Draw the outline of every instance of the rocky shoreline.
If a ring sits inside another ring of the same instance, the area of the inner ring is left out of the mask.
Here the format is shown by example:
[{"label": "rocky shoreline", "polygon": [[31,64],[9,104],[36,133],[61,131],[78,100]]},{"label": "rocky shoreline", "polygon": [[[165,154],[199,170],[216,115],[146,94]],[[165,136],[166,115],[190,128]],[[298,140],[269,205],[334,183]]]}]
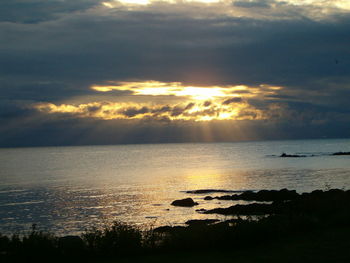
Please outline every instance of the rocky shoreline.
[{"label": "rocky shoreline", "polygon": [[[209,196],[204,197],[204,200],[211,200],[215,199],[220,200],[231,200],[235,201],[239,200],[250,201],[254,201],[253,203],[245,204],[237,204],[226,208],[202,209],[195,210],[199,213],[208,214],[235,215],[237,216],[258,215],[275,215],[298,214],[304,213],[312,215],[317,214],[332,213],[341,210],[350,209],[350,190],[331,189],[326,191],[320,190],[316,190],[310,193],[299,194],[294,190],[283,189],[279,190],[261,190],[256,192],[250,191],[246,191],[240,194],[217,196],[213,197]],[[187,198],[180,200],[175,200],[172,204],[176,203],[177,206],[185,206],[189,207],[197,205],[199,204],[191,199],[193,198]],[[195,193],[206,193],[205,189]]]}]

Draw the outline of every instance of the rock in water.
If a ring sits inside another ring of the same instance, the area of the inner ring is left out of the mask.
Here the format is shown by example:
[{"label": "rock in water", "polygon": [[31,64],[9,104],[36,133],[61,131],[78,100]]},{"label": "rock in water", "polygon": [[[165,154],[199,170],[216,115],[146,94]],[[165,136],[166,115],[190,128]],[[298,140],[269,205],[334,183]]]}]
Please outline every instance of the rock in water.
[{"label": "rock in water", "polygon": [[184,199],[176,200],[171,203],[171,205],[176,206],[192,207],[193,206],[198,205],[198,203],[193,201],[193,199],[191,198],[186,198]]},{"label": "rock in water", "polygon": [[279,156],[283,158],[290,157],[294,158],[297,157],[295,158],[300,157],[306,157],[308,156],[304,155],[290,154],[283,153]]},{"label": "rock in water", "polygon": [[340,155],[350,155],[350,152],[334,152],[336,153],[331,154],[335,156]]},{"label": "rock in water", "polygon": [[190,226],[202,226],[211,224],[215,223],[219,221],[218,219],[196,219],[192,220],[189,220],[184,223]]}]

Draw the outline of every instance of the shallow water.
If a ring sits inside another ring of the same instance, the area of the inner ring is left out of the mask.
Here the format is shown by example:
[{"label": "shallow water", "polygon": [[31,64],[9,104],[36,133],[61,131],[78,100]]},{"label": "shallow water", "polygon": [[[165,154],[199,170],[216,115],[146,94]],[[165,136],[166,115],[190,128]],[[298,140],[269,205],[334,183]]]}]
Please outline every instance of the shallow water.
[{"label": "shallow water", "polygon": [[[182,224],[189,219],[208,218],[210,216],[197,213],[195,209],[232,205],[233,201],[203,201],[204,195],[187,194],[182,191],[208,188],[238,190],[279,189],[283,188],[295,189],[299,192],[331,188],[350,188],[350,156],[330,156],[333,152],[350,151],[350,140],[317,140],[271,141],[231,143],[183,144],[63,147],[0,149],[0,232],[5,233],[27,230],[32,223],[37,223],[40,229],[49,229],[55,233],[64,234],[78,233],[91,226],[101,226],[116,220],[144,225]],[[172,200],[192,196],[200,204],[194,208],[171,207]],[[305,158],[278,158],[282,152],[293,154],[302,154],[310,156]],[[219,217],[211,214],[211,219]]]}]

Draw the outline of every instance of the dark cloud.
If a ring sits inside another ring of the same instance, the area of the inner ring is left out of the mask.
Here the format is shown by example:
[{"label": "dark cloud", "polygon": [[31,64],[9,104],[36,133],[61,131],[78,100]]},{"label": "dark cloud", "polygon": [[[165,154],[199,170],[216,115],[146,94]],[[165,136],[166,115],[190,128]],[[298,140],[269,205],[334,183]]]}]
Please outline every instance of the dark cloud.
[{"label": "dark cloud", "polygon": [[[329,22],[301,21],[256,21],[252,19],[222,18],[196,20],[186,17],[176,18],[159,15],[138,14],[136,18],[134,14],[120,11],[121,16],[101,17],[97,19],[88,15],[83,15],[49,24],[41,24],[28,26],[8,25],[2,35],[10,43],[0,46],[1,66],[0,71],[2,75],[26,77],[38,82],[44,80],[59,83],[63,86],[76,85],[72,90],[85,89],[88,84],[117,79],[156,79],[166,81],[181,81],[205,84],[228,84],[236,83],[255,84],[268,83],[282,85],[305,85],[320,88],[320,83],[314,83],[321,78],[349,77],[350,59],[347,48],[350,42],[348,31],[350,24],[348,17]],[[339,58],[340,64],[333,63],[335,58]],[[221,40],[220,46],[212,40]],[[46,87],[50,94],[53,88]]]},{"label": "dark cloud", "polygon": [[242,98],[238,97],[232,97],[234,98],[230,98],[222,102],[223,105],[228,105],[232,103],[239,103],[243,101]]},{"label": "dark cloud", "polygon": [[270,98],[283,99],[297,100],[300,98],[288,95],[278,94],[273,94],[271,95],[266,95],[267,98]]},{"label": "dark cloud", "polygon": [[235,7],[252,8],[268,8],[272,7],[269,5],[273,2],[272,1],[266,0],[258,0],[256,1],[234,1],[233,4]]},{"label": "dark cloud", "polygon": [[248,94],[252,92],[248,90],[236,90],[233,92],[231,93],[238,94]]},{"label": "dark cloud", "polygon": [[240,111],[237,117],[239,119],[251,119],[253,120],[258,119],[258,115],[256,111],[250,110],[244,110]]},{"label": "dark cloud", "polygon": [[[105,96],[88,88],[95,84],[105,84],[111,81],[141,80],[178,81],[193,85],[252,85],[258,87],[262,84],[283,86],[282,91],[248,100],[249,104],[269,114],[274,123],[260,123],[266,130],[263,134],[268,138],[268,131],[279,130],[281,137],[293,130],[296,137],[301,136],[296,129],[285,130],[277,123],[295,119],[295,125],[308,125],[307,130],[321,136],[315,125],[322,122],[324,134],[344,136],[346,132],[340,129],[348,126],[342,123],[349,111],[350,55],[350,15],[346,11],[323,18],[307,16],[302,12],[288,11],[291,7],[284,3],[282,12],[290,12],[282,20],[268,8],[273,1],[235,1],[232,8],[255,10],[260,10],[261,16],[241,16],[231,17],[199,8],[194,4],[183,4],[181,12],[171,11],[172,5],[161,3],[131,11],[123,8],[101,11],[93,8],[102,3],[97,0],[84,0],[68,1],[12,0],[1,3],[0,14],[0,108],[2,145],[23,144],[28,140],[39,145],[62,143],[58,138],[52,139],[59,131],[64,131],[66,142],[75,143],[72,138],[78,138],[88,130],[88,126],[96,124],[91,120],[76,121],[63,119],[48,120],[29,109],[34,102],[60,102],[81,99],[85,96]],[[135,141],[153,141],[147,136],[157,128],[174,132],[174,139],[182,128],[159,128],[143,127],[128,123],[106,121],[103,127],[110,125],[129,125],[136,131],[128,136],[135,135]],[[184,107],[165,106],[159,109],[131,108],[123,111],[124,116],[131,117],[149,112],[168,112],[173,116],[183,114],[195,105],[188,104]],[[129,95],[130,91],[114,91],[110,98]],[[254,112],[246,111],[242,115],[255,117]],[[17,127],[30,122],[21,132]],[[99,107],[91,107],[88,111],[98,111]],[[239,102],[228,99],[223,104]],[[251,93],[248,89],[234,93]],[[279,110],[272,111],[271,107],[277,105]],[[34,139],[35,131],[40,138]],[[89,135],[92,142],[99,143]],[[281,3],[275,9],[281,8]]]},{"label": "dark cloud", "polygon": [[131,107],[126,109],[121,112],[122,114],[128,117],[132,117],[142,114],[148,113],[150,111],[148,107],[143,107],[139,109],[138,109],[134,107]]},{"label": "dark cloud", "polygon": [[49,20],[56,19],[65,14],[84,10],[92,7],[102,3],[104,1],[96,0],[73,0],[75,1],[66,0],[3,0],[1,4],[0,15],[0,21],[7,22],[32,23],[36,23]]},{"label": "dark cloud", "polygon": [[337,121],[315,122],[309,124],[297,122],[251,121],[238,121],[186,122],[180,121],[172,122],[155,120],[145,121],[121,120],[104,121],[93,119],[55,119],[53,118],[47,119],[37,116],[36,122],[30,121],[24,121],[23,126],[13,130],[6,130],[0,127],[0,147],[28,146],[47,146],[70,145],[92,145],[142,143],[196,142],[227,141],[255,140],[268,139],[325,138],[336,138],[349,137],[350,122],[344,121]]},{"label": "dark cloud", "polygon": [[[292,83],[303,84],[325,76],[332,77],[347,76],[349,72],[349,55],[346,48],[350,41],[347,29],[350,25],[349,19],[345,17],[328,23],[309,21],[257,21],[253,19],[219,18],[208,20],[194,20],[188,17],[176,18],[159,15],[138,14],[136,18],[134,14],[120,11],[121,16],[101,17],[97,19],[88,15],[83,15],[49,24],[42,24],[29,26],[8,26],[2,37],[9,39],[10,43],[0,48],[2,74],[69,82],[82,80],[86,83],[117,79],[157,79],[168,81],[206,82],[241,83],[253,84],[272,83],[287,85]],[[338,58],[343,63],[335,64],[334,58]],[[219,47],[216,43],[215,39],[222,39]],[[11,41],[10,34],[15,35],[15,40]],[[195,71],[204,72],[196,77]],[[222,24],[219,31],[216,24]],[[211,72],[208,77],[206,72]]]},{"label": "dark cloud", "polygon": [[0,122],[5,123],[5,121],[9,120],[13,120],[27,116],[29,116],[35,112],[33,109],[29,109],[27,105],[22,105],[19,103],[15,103],[11,101],[2,101],[0,104]]},{"label": "dark cloud", "polygon": [[184,109],[184,110],[188,110],[192,109],[195,105],[195,103],[188,103]]},{"label": "dark cloud", "polygon": [[152,113],[163,113],[171,111],[171,107],[167,105],[165,106],[164,106],[158,109],[154,109],[153,108]]},{"label": "dark cloud", "polygon": [[207,107],[211,105],[211,101],[205,101],[203,104],[203,106]]},{"label": "dark cloud", "polygon": [[184,110],[184,108],[177,106],[176,106],[172,109],[171,114],[171,116],[176,117],[174,116],[178,116],[182,114],[183,114]]}]

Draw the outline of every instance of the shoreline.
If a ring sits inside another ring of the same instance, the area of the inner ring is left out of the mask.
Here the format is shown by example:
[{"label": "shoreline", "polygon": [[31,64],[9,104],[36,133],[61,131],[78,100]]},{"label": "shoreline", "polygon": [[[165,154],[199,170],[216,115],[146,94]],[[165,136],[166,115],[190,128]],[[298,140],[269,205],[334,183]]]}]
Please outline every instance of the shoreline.
[{"label": "shoreline", "polygon": [[[227,214],[238,216],[236,219],[222,221],[212,220],[196,220],[188,221],[188,226],[184,227],[176,226],[166,226],[155,228],[143,229],[118,222],[103,229],[91,229],[79,236],[67,236],[59,237],[52,233],[41,232],[34,224],[30,232],[21,236],[16,234],[9,236],[0,235],[0,259],[4,262],[39,262],[54,258],[59,261],[70,260],[78,261],[82,259],[98,263],[101,259],[109,261],[117,260],[136,260],[140,257],[161,258],[164,253],[199,255],[203,253],[217,253],[214,251],[222,251],[222,253],[258,250],[265,246],[270,246],[292,244],[297,245],[299,241],[311,246],[316,241],[330,247],[335,251],[339,250],[339,257],[344,257],[343,245],[350,246],[348,238],[350,234],[350,190],[331,189],[326,191],[317,190],[310,193],[298,194],[293,191],[283,190],[273,191],[264,190],[254,194],[247,192],[232,195],[233,200],[242,197],[253,196],[261,201],[263,197],[273,199],[271,204],[237,205],[226,208],[212,209],[212,213],[223,211]],[[322,235],[330,236],[335,241],[330,243],[322,239]],[[325,251],[321,248],[316,250],[321,254]]]}]

